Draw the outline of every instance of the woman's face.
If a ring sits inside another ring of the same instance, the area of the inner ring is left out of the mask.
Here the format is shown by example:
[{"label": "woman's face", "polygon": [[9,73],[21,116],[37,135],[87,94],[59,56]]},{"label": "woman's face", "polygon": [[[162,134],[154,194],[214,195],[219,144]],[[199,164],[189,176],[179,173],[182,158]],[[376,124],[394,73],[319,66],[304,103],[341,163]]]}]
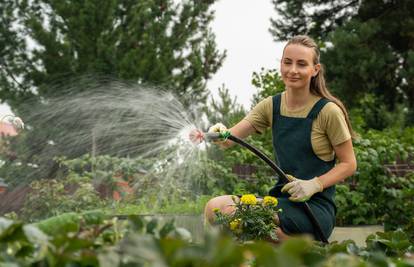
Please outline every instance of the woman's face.
[{"label": "woman's face", "polygon": [[287,88],[296,89],[302,89],[306,88],[309,89],[311,78],[314,76],[316,76],[320,68],[320,64],[313,64],[314,53],[313,49],[302,45],[292,44],[285,47],[283,55],[281,62],[281,72],[282,78]]}]

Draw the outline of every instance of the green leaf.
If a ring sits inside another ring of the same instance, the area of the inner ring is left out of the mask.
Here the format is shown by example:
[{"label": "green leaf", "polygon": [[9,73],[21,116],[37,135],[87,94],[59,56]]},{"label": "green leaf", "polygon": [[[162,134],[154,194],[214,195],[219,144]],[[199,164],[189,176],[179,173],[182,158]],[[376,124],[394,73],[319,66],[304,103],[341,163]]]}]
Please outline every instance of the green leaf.
[{"label": "green leaf", "polygon": [[158,219],[156,218],[152,218],[148,223],[147,221],[146,228],[146,233],[150,234],[154,234],[158,226]]},{"label": "green leaf", "polygon": [[171,221],[166,222],[159,231],[160,237],[160,238],[164,238],[165,237],[175,229],[175,224],[174,220],[169,220]]},{"label": "green leaf", "polygon": [[0,217],[0,240],[8,239],[12,237],[11,236],[21,229],[23,225],[24,224],[20,222],[16,222],[2,217]]},{"label": "green leaf", "polygon": [[40,230],[49,235],[56,235],[65,234],[71,232],[75,232],[79,231],[80,223],[82,218],[79,214],[71,212],[72,213],[67,213],[63,214],[53,217],[47,219],[34,224],[34,226],[38,227]]},{"label": "green leaf", "polygon": [[82,215],[81,215],[84,220],[86,225],[97,225],[102,224],[105,218],[106,218],[105,214],[101,211],[86,211],[88,212],[83,212]]},{"label": "green leaf", "polygon": [[134,231],[138,232],[142,232],[145,226],[144,220],[142,216],[136,215],[130,215],[128,216],[128,220],[130,224],[130,225]]}]

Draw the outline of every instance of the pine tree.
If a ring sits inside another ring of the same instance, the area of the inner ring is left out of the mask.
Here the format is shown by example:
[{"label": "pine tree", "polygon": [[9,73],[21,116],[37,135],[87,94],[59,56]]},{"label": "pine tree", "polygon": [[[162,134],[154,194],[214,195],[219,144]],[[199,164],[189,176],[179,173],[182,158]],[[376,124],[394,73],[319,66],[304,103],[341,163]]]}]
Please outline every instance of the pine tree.
[{"label": "pine tree", "polygon": [[[102,89],[101,83],[121,80],[129,84],[142,84],[156,90],[168,90],[177,95],[186,107],[193,105],[203,105],[208,97],[206,83],[221,65],[225,55],[217,49],[214,36],[209,26],[214,14],[211,7],[215,0],[201,1],[195,0],[179,2],[172,0],[85,0],[81,1],[41,0],[5,0],[0,3],[0,66],[0,99],[10,105],[15,113],[22,117],[29,127],[21,136],[23,140],[15,146],[19,162],[40,165],[37,170],[16,170],[13,164],[5,164],[11,168],[2,168],[8,178],[25,180],[52,177],[56,174],[57,166],[52,157],[59,156],[75,157],[91,152],[92,145],[88,143],[81,145],[68,142],[68,135],[72,133],[71,138],[75,138],[77,133],[87,140],[93,131],[94,114],[84,114],[79,106],[74,105],[72,110],[64,109],[60,110],[52,103],[54,99],[61,99],[68,94],[72,96],[78,93],[93,97],[93,90]],[[100,140],[100,145],[106,149],[111,150],[114,140]],[[126,153],[122,153],[113,148],[114,154],[124,157]],[[71,116],[74,120],[62,120],[61,115]],[[109,90],[115,90],[117,86],[108,86]],[[125,130],[124,135],[133,135]],[[52,112],[46,112],[51,105]],[[105,117],[104,113],[95,116]]]},{"label": "pine tree", "polygon": [[272,2],[278,15],[278,19],[271,19],[271,27],[270,31],[276,40],[287,40],[296,35],[303,34],[308,34],[312,36],[316,39],[322,39],[326,37],[328,33],[341,26],[354,16],[358,7],[360,1],[356,0],[343,0],[339,1],[319,0],[307,0],[303,1],[291,0],[272,0]]},{"label": "pine tree", "polygon": [[[209,9],[215,1],[186,1],[181,3],[171,0],[145,0],[141,1],[123,0],[112,0],[104,1],[96,0],[74,1],[46,0],[22,1],[5,0],[0,6],[2,10],[2,34],[1,51],[3,60],[2,67],[8,70],[1,73],[0,98],[18,110],[18,104],[28,98],[46,98],[51,95],[60,95],[59,91],[51,92],[50,84],[67,78],[87,74],[107,75],[119,79],[161,86],[173,91],[182,98],[185,103],[203,103],[207,96],[206,82],[221,65],[224,55],[217,50],[214,35],[209,28],[209,24],[213,18],[213,12]],[[11,77],[14,77],[22,83],[18,84]],[[25,44],[24,39],[31,40]]]},{"label": "pine tree", "polygon": [[233,98],[230,94],[229,89],[222,85],[218,90],[218,99],[211,98],[211,103],[205,108],[205,112],[210,123],[214,124],[219,122],[225,125],[230,128],[231,127],[242,119],[246,115],[246,111],[244,109],[241,105],[237,103],[237,97]]},{"label": "pine tree", "polygon": [[285,86],[277,70],[273,69],[270,70],[262,68],[260,72],[254,72],[251,83],[258,90],[253,96],[251,108],[252,108],[256,105],[262,100],[270,96],[273,96],[279,93],[284,91]]}]

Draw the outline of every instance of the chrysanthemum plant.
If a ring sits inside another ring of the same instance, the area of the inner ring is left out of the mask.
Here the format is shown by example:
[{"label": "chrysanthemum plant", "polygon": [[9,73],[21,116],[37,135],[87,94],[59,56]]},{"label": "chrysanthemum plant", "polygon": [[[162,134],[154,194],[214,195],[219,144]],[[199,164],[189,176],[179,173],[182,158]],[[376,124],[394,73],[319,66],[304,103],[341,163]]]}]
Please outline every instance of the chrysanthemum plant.
[{"label": "chrysanthemum plant", "polygon": [[266,196],[262,199],[257,199],[253,194],[246,194],[240,198],[233,197],[235,204],[235,212],[231,214],[224,214],[218,209],[213,210],[216,216],[215,224],[222,226],[225,231],[228,231],[234,235],[236,239],[242,242],[254,240],[261,240],[278,241],[276,233],[277,227],[275,217],[282,210],[277,207],[278,203],[277,199],[271,196]]}]

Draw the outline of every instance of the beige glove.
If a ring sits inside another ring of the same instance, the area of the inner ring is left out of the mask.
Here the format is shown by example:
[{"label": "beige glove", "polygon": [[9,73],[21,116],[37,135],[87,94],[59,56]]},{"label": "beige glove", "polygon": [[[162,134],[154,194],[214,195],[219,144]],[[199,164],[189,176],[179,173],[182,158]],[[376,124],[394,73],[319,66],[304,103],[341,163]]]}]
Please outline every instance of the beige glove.
[{"label": "beige glove", "polygon": [[228,131],[227,127],[224,124],[220,123],[216,123],[216,124],[210,127],[208,131],[208,132],[213,133],[220,133]]},{"label": "beige glove", "polygon": [[[228,131],[227,127],[224,124],[220,123],[216,123],[216,124],[210,127],[208,131],[210,133],[223,133]],[[217,145],[221,148],[224,149],[228,146],[225,145],[228,143],[227,140],[214,140],[213,143]]]},{"label": "beige glove", "polygon": [[283,192],[287,192],[292,196],[288,199],[295,202],[303,202],[309,200],[315,193],[323,191],[323,185],[317,176],[310,180],[305,180],[299,179],[288,174],[287,176],[290,182],[285,185],[281,190]]}]

